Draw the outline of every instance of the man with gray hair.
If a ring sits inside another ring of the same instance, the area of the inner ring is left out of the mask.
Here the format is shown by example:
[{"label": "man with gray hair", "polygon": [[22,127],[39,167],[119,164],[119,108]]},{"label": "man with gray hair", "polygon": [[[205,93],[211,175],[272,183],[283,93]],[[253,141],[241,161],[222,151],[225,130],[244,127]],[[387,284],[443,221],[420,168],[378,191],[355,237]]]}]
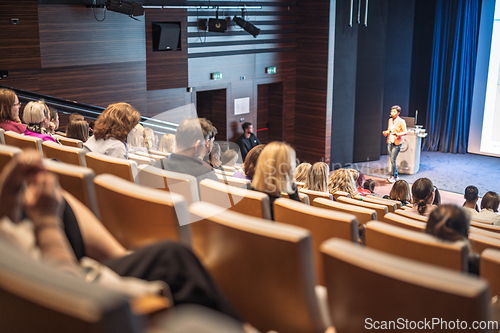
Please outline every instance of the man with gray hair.
[{"label": "man with gray hair", "polygon": [[198,183],[204,179],[211,179],[219,181],[213,170],[202,161],[205,156],[211,150],[217,130],[210,121],[203,118],[187,118],[180,123],[176,133],[176,141],[177,145],[176,152],[171,154],[167,160],[165,166],[166,170],[180,173],[189,174],[197,178]]}]

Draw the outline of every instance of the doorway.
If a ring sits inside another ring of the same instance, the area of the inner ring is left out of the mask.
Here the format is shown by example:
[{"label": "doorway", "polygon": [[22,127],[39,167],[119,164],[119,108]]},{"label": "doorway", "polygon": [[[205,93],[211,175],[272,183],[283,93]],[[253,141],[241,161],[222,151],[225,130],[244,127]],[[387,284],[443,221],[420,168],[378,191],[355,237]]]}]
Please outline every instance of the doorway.
[{"label": "doorway", "polygon": [[216,137],[217,141],[223,141],[227,140],[226,102],[227,104],[226,95],[226,89],[220,89],[216,90],[212,90],[196,92],[196,103],[197,113],[199,118],[205,118],[211,121],[216,128],[218,133]]},{"label": "doorway", "polygon": [[264,144],[274,141],[283,141],[283,133],[284,129],[283,116],[283,82],[276,82],[278,83],[262,84],[258,85],[257,118],[257,125],[256,134],[260,142]]}]

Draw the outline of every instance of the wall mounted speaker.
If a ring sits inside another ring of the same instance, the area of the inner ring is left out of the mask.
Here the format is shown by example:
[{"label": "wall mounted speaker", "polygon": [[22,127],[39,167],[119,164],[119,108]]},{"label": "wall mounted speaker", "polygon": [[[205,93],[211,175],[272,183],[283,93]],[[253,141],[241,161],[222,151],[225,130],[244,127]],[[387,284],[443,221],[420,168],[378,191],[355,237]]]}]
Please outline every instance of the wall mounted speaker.
[{"label": "wall mounted speaker", "polygon": [[181,50],[181,26],[180,22],[152,22],[153,46],[153,51],[162,51]]}]

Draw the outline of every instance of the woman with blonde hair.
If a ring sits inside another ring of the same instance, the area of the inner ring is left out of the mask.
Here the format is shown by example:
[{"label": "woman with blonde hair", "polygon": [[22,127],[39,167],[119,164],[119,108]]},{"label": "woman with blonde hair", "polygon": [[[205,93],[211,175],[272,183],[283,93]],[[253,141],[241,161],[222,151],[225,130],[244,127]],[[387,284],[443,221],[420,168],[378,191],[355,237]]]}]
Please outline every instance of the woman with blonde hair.
[{"label": "woman with blonde hair", "polygon": [[55,138],[49,134],[48,130],[50,121],[50,114],[48,106],[41,100],[35,102],[31,101],[25,106],[23,114],[23,121],[28,124],[26,129],[24,133],[25,135],[40,138],[44,141],[48,141],[57,142]]},{"label": "woman with blonde hair", "polygon": [[145,146],[148,150],[157,150],[158,139],[152,128],[146,127],[145,126],[143,133],[144,144]]},{"label": "woman with blonde hair", "polygon": [[307,186],[309,171],[310,170],[312,166],[310,163],[305,162],[300,164],[299,164],[295,172],[295,181],[298,182],[307,184],[304,186]]},{"label": "woman with blonde hair", "polygon": [[304,189],[316,191],[324,192],[328,193],[328,183],[329,167],[327,163],[321,162],[317,162],[312,165],[309,171],[307,180],[306,185]]},{"label": "woman with blonde hair", "polygon": [[89,126],[88,122],[82,119],[78,119],[72,121],[68,123],[66,131],[66,137],[79,140],[83,142],[87,141],[89,137]]},{"label": "woman with blonde hair", "polygon": [[140,117],[140,113],[133,107],[129,104],[125,103],[116,103],[108,106],[97,119],[95,123],[94,134],[83,146],[89,151],[104,154],[109,156],[127,159],[129,149],[127,141],[128,133],[139,123]]},{"label": "woman with blonde hair", "polygon": [[137,124],[129,133],[127,138],[130,150],[131,153],[138,152],[142,152],[147,153],[148,151],[145,146],[144,137],[144,128],[141,124],[137,123]]},{"label": "woman with blonde hair", "polygon": [[162,152],[171,153],[175,153],[176,147],[176,138],[174,134],[164,134],[161,139],[160,142],[158,150]]},{"label": "woman with blonde hair", "polygon": [[329,192],[333,195],[337,191],[342,191],[346,192],[350,194],[351,198],[355,197],[358,193],[357,188],[356,178],[355,178],[357,171],[353,169],[336,169],[330,177],[328,182],[328,186]]},{"label": "woman with blonde hair", "polygon": [[270,201],[270,206],[271,216],[274,220],[273,209],[273,203],[277,198],[281,197],[281,192],[287,192],[292,200],[300,201],[295,183],[294,176],[296,160],[296,153],[292,147],[285,143],[276,141],[270,143],[264,147],[257,161],[255,172],[252,182],[252,189],[268,194]]},{"label": "woman with blonde hair", "polygon": [[19,134],[24,134],[26,129],[26,125],[22,124],[19,118],[19,111],[21,104],[16,94],[12,90],[3,88],[0,91],[0,127],[6,131],[13,131]]},{"label": "woman with blonde hair", "polygon": [[228,149],[230,150],[225,151],[221,158],[221,164],[225,166],[234,167],[234,166],[236,163],[238,157],[238,153],[237,151],[233,149]]}]

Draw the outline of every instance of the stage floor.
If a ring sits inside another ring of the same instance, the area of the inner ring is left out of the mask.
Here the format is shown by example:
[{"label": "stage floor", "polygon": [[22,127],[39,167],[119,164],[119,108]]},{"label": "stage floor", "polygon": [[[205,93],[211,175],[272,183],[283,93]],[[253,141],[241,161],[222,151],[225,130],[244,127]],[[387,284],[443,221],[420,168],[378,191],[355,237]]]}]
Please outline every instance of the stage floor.
[{"label": "stage floor", "polygon": [[[420,168],[418,173],[411,175],[399,174],[399,178],[407,180],[409,183],[413,183],[416,179],[424,177],[431,179],[435,186],[441,191],[443,190],[460,194],[462,198],[465,188],[470,185],[476,186],[479,190],[479,196],[481,197],[488,191],[494,191],[500,194],[500,158],[473,154],[456,154],[436,152],[421,152]],[[388,155],[383,155],[380,160],[354,164],[353,167],[368,176],[372,176],[377,177],[380,185],[384,188],[383,192],[386,192],[386,183],[382,180],[387,178],[388,166]],[[388,188],[390,192],[391,184]]]}]

